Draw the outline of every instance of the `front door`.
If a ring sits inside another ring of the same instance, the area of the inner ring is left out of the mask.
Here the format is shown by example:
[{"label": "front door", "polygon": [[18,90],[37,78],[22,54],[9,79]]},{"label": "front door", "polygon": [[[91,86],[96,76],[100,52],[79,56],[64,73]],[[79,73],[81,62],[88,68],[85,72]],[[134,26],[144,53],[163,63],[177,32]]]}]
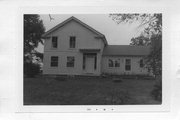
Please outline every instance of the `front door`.
[{"label": "front door", "polygon": [[93,55],[88,55],[86,58],[86,72],[89,73],[94,73],[94,59],[95,59]]}]

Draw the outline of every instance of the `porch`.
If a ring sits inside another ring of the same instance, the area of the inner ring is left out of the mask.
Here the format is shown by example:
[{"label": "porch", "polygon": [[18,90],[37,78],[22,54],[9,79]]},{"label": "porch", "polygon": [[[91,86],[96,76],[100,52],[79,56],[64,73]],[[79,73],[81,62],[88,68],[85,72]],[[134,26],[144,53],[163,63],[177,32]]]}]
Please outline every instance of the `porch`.
[{"label": "porch", "polygon": [[83,57],[83,61],[82,66],[84,76],[85,75],[100,75],[100,64],[96,64],[99,63],[100,63],[100,54],[99,56],[100,52],[100,49],[80,49],[80,53],[81,52]]}]

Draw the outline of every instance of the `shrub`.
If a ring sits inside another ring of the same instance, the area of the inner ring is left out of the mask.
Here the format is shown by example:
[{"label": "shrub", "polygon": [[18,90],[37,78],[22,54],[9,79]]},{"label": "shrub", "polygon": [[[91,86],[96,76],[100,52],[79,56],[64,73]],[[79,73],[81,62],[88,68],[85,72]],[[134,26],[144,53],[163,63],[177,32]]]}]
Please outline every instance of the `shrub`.
[{"label": "shrub", "polygon": [[40,72],[40,65],[39,64],[31,63],[24,63],[24,74],[28,77],[33,77],[39,74]]},{"label": "shrub", "polygon": [[159,75],[156,79],[156,84],[155,82],[154,88],[151,93],[151,94],[155,100],[162,101],[162,77],[160,76]]}]

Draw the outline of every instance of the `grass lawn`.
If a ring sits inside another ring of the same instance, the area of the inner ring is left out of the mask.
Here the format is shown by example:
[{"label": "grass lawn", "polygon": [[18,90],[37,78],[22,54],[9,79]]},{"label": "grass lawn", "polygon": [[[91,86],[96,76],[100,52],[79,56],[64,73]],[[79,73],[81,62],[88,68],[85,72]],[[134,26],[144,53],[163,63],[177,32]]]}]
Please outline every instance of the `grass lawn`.
[{"label": "grass lawn", "polygon": [[134,104],[161,104],[161,102],[156,101],[151,97],[150,93],[152,90],[155,83],[155,80],[133,79],[122,79],[119,83],[117,79],[121,79],[120,78],[116,78],[117,82],[114,82],[112,78],[108,78],[86,77],[47,77],[39,76],[41,77],[29,78],[24,78],[24,105],[101,105]]}]

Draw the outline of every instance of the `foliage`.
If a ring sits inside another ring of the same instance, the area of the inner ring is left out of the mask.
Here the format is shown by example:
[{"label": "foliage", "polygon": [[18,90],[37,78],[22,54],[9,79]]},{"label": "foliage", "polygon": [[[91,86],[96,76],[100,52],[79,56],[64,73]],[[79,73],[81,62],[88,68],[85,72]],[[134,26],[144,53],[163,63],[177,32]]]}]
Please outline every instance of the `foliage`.
[{"label": "foliage", "polygon": [[145,37],[145,36],[141,34],[140,36],[136,37],[131,39],[131,41],[130,45],[135,46],[145,46],[143,45],[147,46],[151,44],[151,40],[147,37]]},{"label": "foliage", "polygon": [[154,35],[151,37],[152,45],[151,49],[152,49],[150,54],[145,58],[146,62],[145,60],[146,66],[147,68],[152,71],[155,76],[155,77],[161,75],[162,75],[162,44],[161,39],[162,41],[162,36],[160,35]]},{"label": "foliage", "polygon": [[140,23],[139,27],[144,27],[144,28],[140,36],[131,39],[131,41],[130,45],[137,45],[135,46],[144,45],[151,45],[151,50],[150,54],[146,57],[146,67],[151,71],[152,71],[156,79],[156,83],[154,86],[154,88],[151,93],[155,100],[162,101],[162,14],[110,14],[110,17],[118,24],[123,22],[127,23],[131,23],[137,21],[141,22]]},{"label": "foliage", "polygon": [[39,57],[42,61],[43,58],[43,53],[37,52],[36,50],[35,56]]},{"label": "foliage", "polygon": [[41,35],[45,32],[45,28],[41,19],[40,21],[40,16],[36,14],[25,14],[24,17],[24,74],[30,77],[34,77],[36,75],[40,72],[40,66],[39,64],[35,64],[34,61],[37,61],[42,60],[43,56],[42,53],[37,52],[35,49],[36,48],[37,48],[39,43],[42,43],[43,45],[43,40],[41,39]]},{"label": "foliage", "polygon": [[[45,28],[43,24],[43,22],[44,21],[40,20],[40,16],[36,14],[25,14],[24,17],[24,55],[26,55],[26,56],[31,54],[35,51],[34,48],[38,47],[38,44],[41,43],[43,44],[43,40],[41,39],[41,35],[45,32]],[[26,59],[25,60],[26,62]]]},{"label": "foliage", "polygon": [[140,36],[131,39],[131,41],[130,45],[137,45],[135,46],[144,45],[151,45],[151,51],[150,55],[146,58],[146,63],[149,70],[152,70],[155,76],[161,74],[162,67],[161,63],[162,65],[162,14],[138,14],[134,13],[136,14],[112,14],[108,15],[118,24],[123,23],[129,23],[138,22],[139,24],[139,28],[142,27],[144,28]]},{"label": "foliage", "polygon": [[156,80],[156,84],[155,82],[154,88],[151,93],[151,94],[155,100],[162,101],[162,78],[161,77],[157,77]]},{"label": "foliage", "polygon": [[112,19],[113,20],[118,24],[123,23],[128,23],[139,22],[139,27],[144,27],[144,32],[147,32],[145,33],[150,34],[150,32],[161,33],[162,31],[162,14],[156,13],[158,14],[144,14],[146,13],[140,14],[135,13],[133,14],[111,14],[109,15]]},{"label": "foliage", "polygon": [[24,74],[28,76],[26,77],[34,77],[40,73],[40,65],[39,64],[31,63],[33,62],[27,63],[28,62],[24,63]]}]

